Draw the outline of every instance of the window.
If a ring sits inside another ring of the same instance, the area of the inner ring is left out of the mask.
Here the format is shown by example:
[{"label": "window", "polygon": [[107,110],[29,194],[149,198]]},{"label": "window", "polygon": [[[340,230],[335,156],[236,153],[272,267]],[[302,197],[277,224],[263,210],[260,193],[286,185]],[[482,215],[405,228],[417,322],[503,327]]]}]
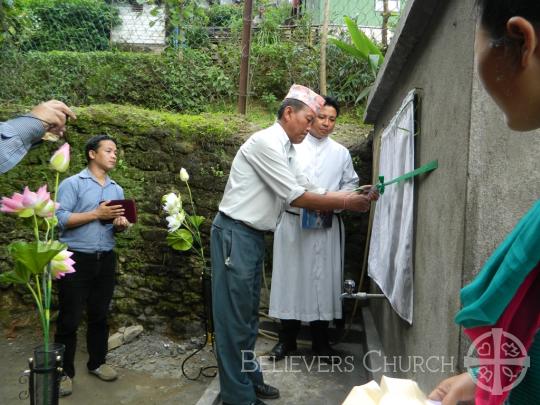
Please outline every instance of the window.
[{"label": "window", "polygon": [[[389,12],[399,12],[400,10],[400,0],[387,0],[387,7]],[[375,11],[379,12],[383,12],[384,10],[384,1],[382,0],[375,0]]]}]

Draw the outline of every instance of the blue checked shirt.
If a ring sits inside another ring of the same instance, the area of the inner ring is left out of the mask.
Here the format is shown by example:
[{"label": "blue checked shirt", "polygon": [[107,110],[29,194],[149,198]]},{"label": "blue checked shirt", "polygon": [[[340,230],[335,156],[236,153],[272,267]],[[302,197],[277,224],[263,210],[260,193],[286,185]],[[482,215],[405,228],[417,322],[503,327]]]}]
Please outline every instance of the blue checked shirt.
[{"label": "blue checked shirt", "polygon": [[8,171],[21,161],[26,154],[35,143],[39,142],[45,131],[43,124],[39,119],[30,117],[19,117],[17,118],[0,123],[0,173],[4,173]]},{"label": "blue checked shirt", "polygon": [[80,213],[92,211],[97,208],[100,202],[107,200],[113,200],[124,199],[123,189],[113,180],[107,177],[105,185],[101,186],[89,170],[85,168],[81,172],[62,181],[58,190],[58,200],[60,207],[57,212],[60,232],[60,241],[68,245],[69,250],[90,253],[101,251],[110,251],[115,247],[114,228],[111,223],[105,224],[98,220],[73,228],[67,228],[67,221],[72,213]]}]

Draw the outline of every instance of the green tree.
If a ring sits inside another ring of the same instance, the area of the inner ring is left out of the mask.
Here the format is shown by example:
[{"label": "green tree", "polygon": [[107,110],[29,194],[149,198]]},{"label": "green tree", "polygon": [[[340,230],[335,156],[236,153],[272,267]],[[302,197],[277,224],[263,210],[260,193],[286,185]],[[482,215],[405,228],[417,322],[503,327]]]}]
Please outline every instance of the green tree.
[{"label": "green tree", "polygon": [[[352,44],[333,37],[329,38],[330,42],[348,54],[358,59],[368,62],[371,69],[373,83],[376,77],[378,70],[384,59],[384,57],[378,46],[359,29],[355,21],[346,16],[344,19],[347,26]],[[371,90],[372,84],[370,84],[363,89],[356,101],[357,102],[361,100],[367,96]]]}]

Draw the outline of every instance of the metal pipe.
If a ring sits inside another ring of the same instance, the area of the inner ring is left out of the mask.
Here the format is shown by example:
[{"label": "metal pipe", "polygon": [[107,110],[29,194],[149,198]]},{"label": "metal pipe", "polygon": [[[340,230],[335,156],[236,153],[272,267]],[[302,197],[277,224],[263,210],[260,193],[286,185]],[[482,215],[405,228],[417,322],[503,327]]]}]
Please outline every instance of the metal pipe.
[{"label": "metal pipe", "polygon": [[348,298],[351,299],[360,300],[364,300],[374,298],[378,299],[385,298],[386,298],[384,294],[374,294],[362,292],[352,293],[342,293],[340,297],[340,299]]}]

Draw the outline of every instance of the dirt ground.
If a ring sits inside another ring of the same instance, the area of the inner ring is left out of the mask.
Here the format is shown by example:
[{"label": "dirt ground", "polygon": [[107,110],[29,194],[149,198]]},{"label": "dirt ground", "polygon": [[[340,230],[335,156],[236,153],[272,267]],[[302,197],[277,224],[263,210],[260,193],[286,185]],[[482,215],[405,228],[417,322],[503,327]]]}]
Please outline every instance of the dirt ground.
[{"label": "dirt ground", "polygon": [[[175,371],[168,374],[181,377],[169,378],[155,376],[167,373],[157,373],[155,368],[148,371],[138,371],[131,368],[116,368],[119,372],[119,379],[114,382],[104,382],[86,372],[86,366],[87,354],[84,342],[79,339],[78,351],[76,358],[76,368],[77,374],[74,380],[72,396],[60,399],[60,404],[67,405],[107,405],[111,404],[140,405],[195,404],[213,379],[201,376],[197,381],[191,381],[180,375],[180,368],[183,357],[178,357],[174,364],[169,361],[160,367],[176,367]],[[40,344],[40,336],[28,328],[24,328],[14,332],[5,329],[0,335],[0,405],[17,405],[28,404],[29,400],[25,398],[24,393],[27,389],[27,380],[19,382],[22,371],[28,368],[27,360],[31,355],[33,348]],[[187,368],[191,375],[196,375],[200,361],[196,360]],[[208,352],[203,354],[210,362],[212,356]],[[154,360],[162,363],[164,360]]]}]

